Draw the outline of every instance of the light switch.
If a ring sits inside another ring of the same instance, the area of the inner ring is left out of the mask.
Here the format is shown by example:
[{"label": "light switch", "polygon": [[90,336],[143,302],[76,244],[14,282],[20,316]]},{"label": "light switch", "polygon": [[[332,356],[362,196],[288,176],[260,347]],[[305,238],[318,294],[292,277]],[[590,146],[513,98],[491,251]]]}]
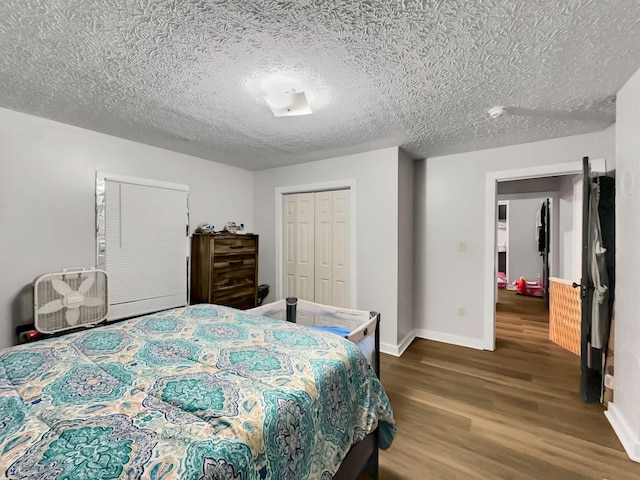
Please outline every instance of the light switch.
[{"label": "light switch", "polygon": [[466,249],[466,241],[459,241],[457,247],[458,251],[465,251]]}]

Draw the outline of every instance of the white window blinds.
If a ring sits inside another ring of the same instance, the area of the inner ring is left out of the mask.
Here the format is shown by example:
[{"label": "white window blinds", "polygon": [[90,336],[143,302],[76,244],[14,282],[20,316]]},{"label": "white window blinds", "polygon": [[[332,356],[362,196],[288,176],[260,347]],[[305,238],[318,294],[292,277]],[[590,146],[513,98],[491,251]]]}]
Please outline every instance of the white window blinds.
[{"label": "white window blinds", "polygon": [[148,182],[144,180],[105,176],[104,181],[104,252],[100,252],[100,238],[98,244],[99,265],[106,270],[109,276],[109,299],[110,311],[108,319],[112,320],[134,316],[187,304],[187,241],[188,187],[177,185]]}]

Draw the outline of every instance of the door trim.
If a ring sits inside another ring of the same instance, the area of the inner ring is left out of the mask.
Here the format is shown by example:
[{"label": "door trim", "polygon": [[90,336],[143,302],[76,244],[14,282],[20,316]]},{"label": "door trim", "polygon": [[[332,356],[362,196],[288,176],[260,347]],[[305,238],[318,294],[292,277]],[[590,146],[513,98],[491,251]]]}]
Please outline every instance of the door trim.
[{"label": "door trim", "polygon": [[330,181],[280,187],[275,188],[275,270],[276,274],[275,285],[275,300],[281,300],[283,296],[283,236],[282,232],[283,224],[283,209],[284,205],[283,196],[289,194],[348,189],[350,190],[350,263],[350,308],[357,308],[357,258],[356,254],[357,236],[357,179],[343,179]]},{"label": "door trim", "polygon": [[[496,290],[495,286],[496,280],[496,243],[497,232],[495,227],[497,220],[497,182],[502,181],[507,181],[565,175],[582,174],[582,161],[580,161],[559,164],[490,172],[486,173],[485,200],[485,264],[483,332],[483,349],[491,351],[495,350],[495,312]],[[605,159],[591,160],[592,173],[606,174],[606,160]]]},{"label": "door trim", "polygon": [[[508,222],[510,209],[509,205],[510,201],[509,199],[503,199],[497,201],[498,206],[505,205],[507,208],[507,219],[505,222],[505,233],[507,240],[507,244],[505,254],[505,274],[508,281],[509,277],[509,220]],[[497,239],[496,242],[496,264],[499,264],[497,246]],[[496,224],[496,229],[499,230],[499,222],[497,219]]]}]

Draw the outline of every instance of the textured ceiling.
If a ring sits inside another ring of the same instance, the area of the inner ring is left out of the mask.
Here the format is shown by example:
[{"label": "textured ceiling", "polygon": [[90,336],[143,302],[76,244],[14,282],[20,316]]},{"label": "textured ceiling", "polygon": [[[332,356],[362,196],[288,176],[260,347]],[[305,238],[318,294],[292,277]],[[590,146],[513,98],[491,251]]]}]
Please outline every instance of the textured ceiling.
[{"label": "textured ceiling", "polygon": [[[636,0],[350,0],[199,0],[4,0],[0,5],[0,105],[5,107],[253,170],[399,145],[416,158],[532,141],[602,129],[614,119],[613,96],[640,65],[640,2]],[[261,97],[260,82],[275,73],[293,76],[303,85],[314,115],[275,118]],[[490,119],[485,110],[494,105],[507,105],[544,113]],[[602,113],[605,121],[584,120],[580,112]],[[578,112],[573,120],[567,112]]]}]

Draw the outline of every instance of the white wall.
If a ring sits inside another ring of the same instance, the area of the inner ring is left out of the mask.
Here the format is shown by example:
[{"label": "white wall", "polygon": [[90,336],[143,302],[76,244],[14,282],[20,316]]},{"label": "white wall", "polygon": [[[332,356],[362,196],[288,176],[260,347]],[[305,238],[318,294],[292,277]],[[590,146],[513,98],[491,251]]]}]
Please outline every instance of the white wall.
[{"label": "white wall", "polygon": [[[498,183],[498,200],[531,198],[541,200],[548,197],[552,199],[552,217],[550,265],[550,275],[559,277],[579,283],[581,274],[580,249],[576,249],[574,245],[581,245],[581,205],[578,205],[578,217],[573,216],[576,212],[574,208],[574,183],[583,177],[579,175],[565,175],[561,176],[512,181]],[[513,272],[511,282],[519,277],[518,272]],[[577,230],[574,228],[577,220]]]},{"label": "white wall", "polygon": [[95,266],[95,172],[100,171],[187,184],[190,188],[190,221],[192,226],[207,221],[221,228],[228,220],[244,223],[248,231],[253,231],[253,176],[250,172],[201,159],[133,142],[48,120],[0,108],[0,348],[13,343],[14,324],[28,322],[32,316],[31,282],[41,274],[75,266]]},{"label": "white wall", "polygon": [[630,457],[640,462],[640,327],[638,293],[638,283],[640,268],[640,249],[638,245],[640,233],[640,69],[618,93],[616,104],[617,113],[616,124],[616,183],[616,294],[615,317],[615,371],[614,402],[608,406],[608,416]]},{"label": "white wall", "polygon": [[509,250],[508,261],[509,281],[511,282],[523,276],[529,281],[536,281],[538,273],[542,278],[543,270],[543,262],[538,249],[538,244],[535,233],[536,214],[540,211],[541,204],[547,197],[543,197],[538,194],[520,194],[520,195],[498,196],[499,200],[509,200],[508,217],[509,233],[508,246]]},{"label": "white wall", "polygon": [[408,343],[411,339],[406,337],[412,334],[414,327],[413,304],[413,282],[414,254],[413,244],[414,234],[414,162],[403,150],[399,149],[398,162],[398,320],[397,343],[401,344],[406,340]]},{"label": "white wall", "polygon": [[[509,257],[509,281],[513,282],[523,276],[517,270],[529,271],[529,275],[525,275],[529,281],[535,281],[539,272],[542,276],[542,259],[537,251],[538,246],[535,240],[535,227],[528,228],[527,220],[531,215],[531,210],[537,211],[543,200],[550,199],[551,214],[549,262],[550,276],[559,276],[562,253],[560,246],[560,231],[561,213],[559,207],[559,191],[562,181],[562,177],[544,177],[532,179],[502,182],[498,182],[498,201],[517,201],[514,213],[508,209],[509,220],[512,214],[516,217],[516,229],[514,233],[509,232],[509,238],[513,235],[514,241],[520,242],[516,247],[516,263],[512,264]],[[524,248],[524,243],[533,242],[533,249],[535,257],[531,255],[531,247]],[[533,232],[530,239],[526,235],[527,228]],[[523,260],[517,261],[519,255],[524,255]],[[504,194],[499,192],[513,192]],[[534,202],[538,203],[534,209]]]},{"label": "white wall", "polygon": [[397,345],[398,275],[398,147],[380,150],[285,167],[270,169],[254,172],[254,216],[256,231],[260,233],[260,253],[259,274],[260,282],[272,285],[268,301],[274,300],[276,275],[275,214],[275,188],[310,184],[320,182],[355,179],[357,196],[351,200],[357,202],[357,303],[356,308],[379,311],[382,315],[381,330],[381,340],[388,351]]},{"label": "white wall", "polygon": [[567,280],[580,283],[581,271],[581,251],[580,247],[581,241],[581,196],[576,199],[574,193],[574,187],[577,181],[581,179],[581,175],[577,176],[567,176],[563,177],[561,186],[559,191],[560,229],[560,268],[558,276]]},{"label": "white wall", "polygon": [[[429,337],[482,348],[483,330],[485,228],[494,228],[485,226],[485,185],[487,172],[580,161],[586,155],[594,159],[606,157],[608,165],[615,154],[614,144],[615,128],[611,127],[601,132],[453,155],[430,158],[426,160],[426,171],[423,177],[424,184],[416,186],[417,203],[424,203],[425,215],[417,218],[415,248],[425,250],[426,258],[421,272],[416,273],[416,326],[421,335]],[[466,241],[466,251],[457,251],[458,241]],[[459,306],[465,306],[466,316],[458,316]]]}]

